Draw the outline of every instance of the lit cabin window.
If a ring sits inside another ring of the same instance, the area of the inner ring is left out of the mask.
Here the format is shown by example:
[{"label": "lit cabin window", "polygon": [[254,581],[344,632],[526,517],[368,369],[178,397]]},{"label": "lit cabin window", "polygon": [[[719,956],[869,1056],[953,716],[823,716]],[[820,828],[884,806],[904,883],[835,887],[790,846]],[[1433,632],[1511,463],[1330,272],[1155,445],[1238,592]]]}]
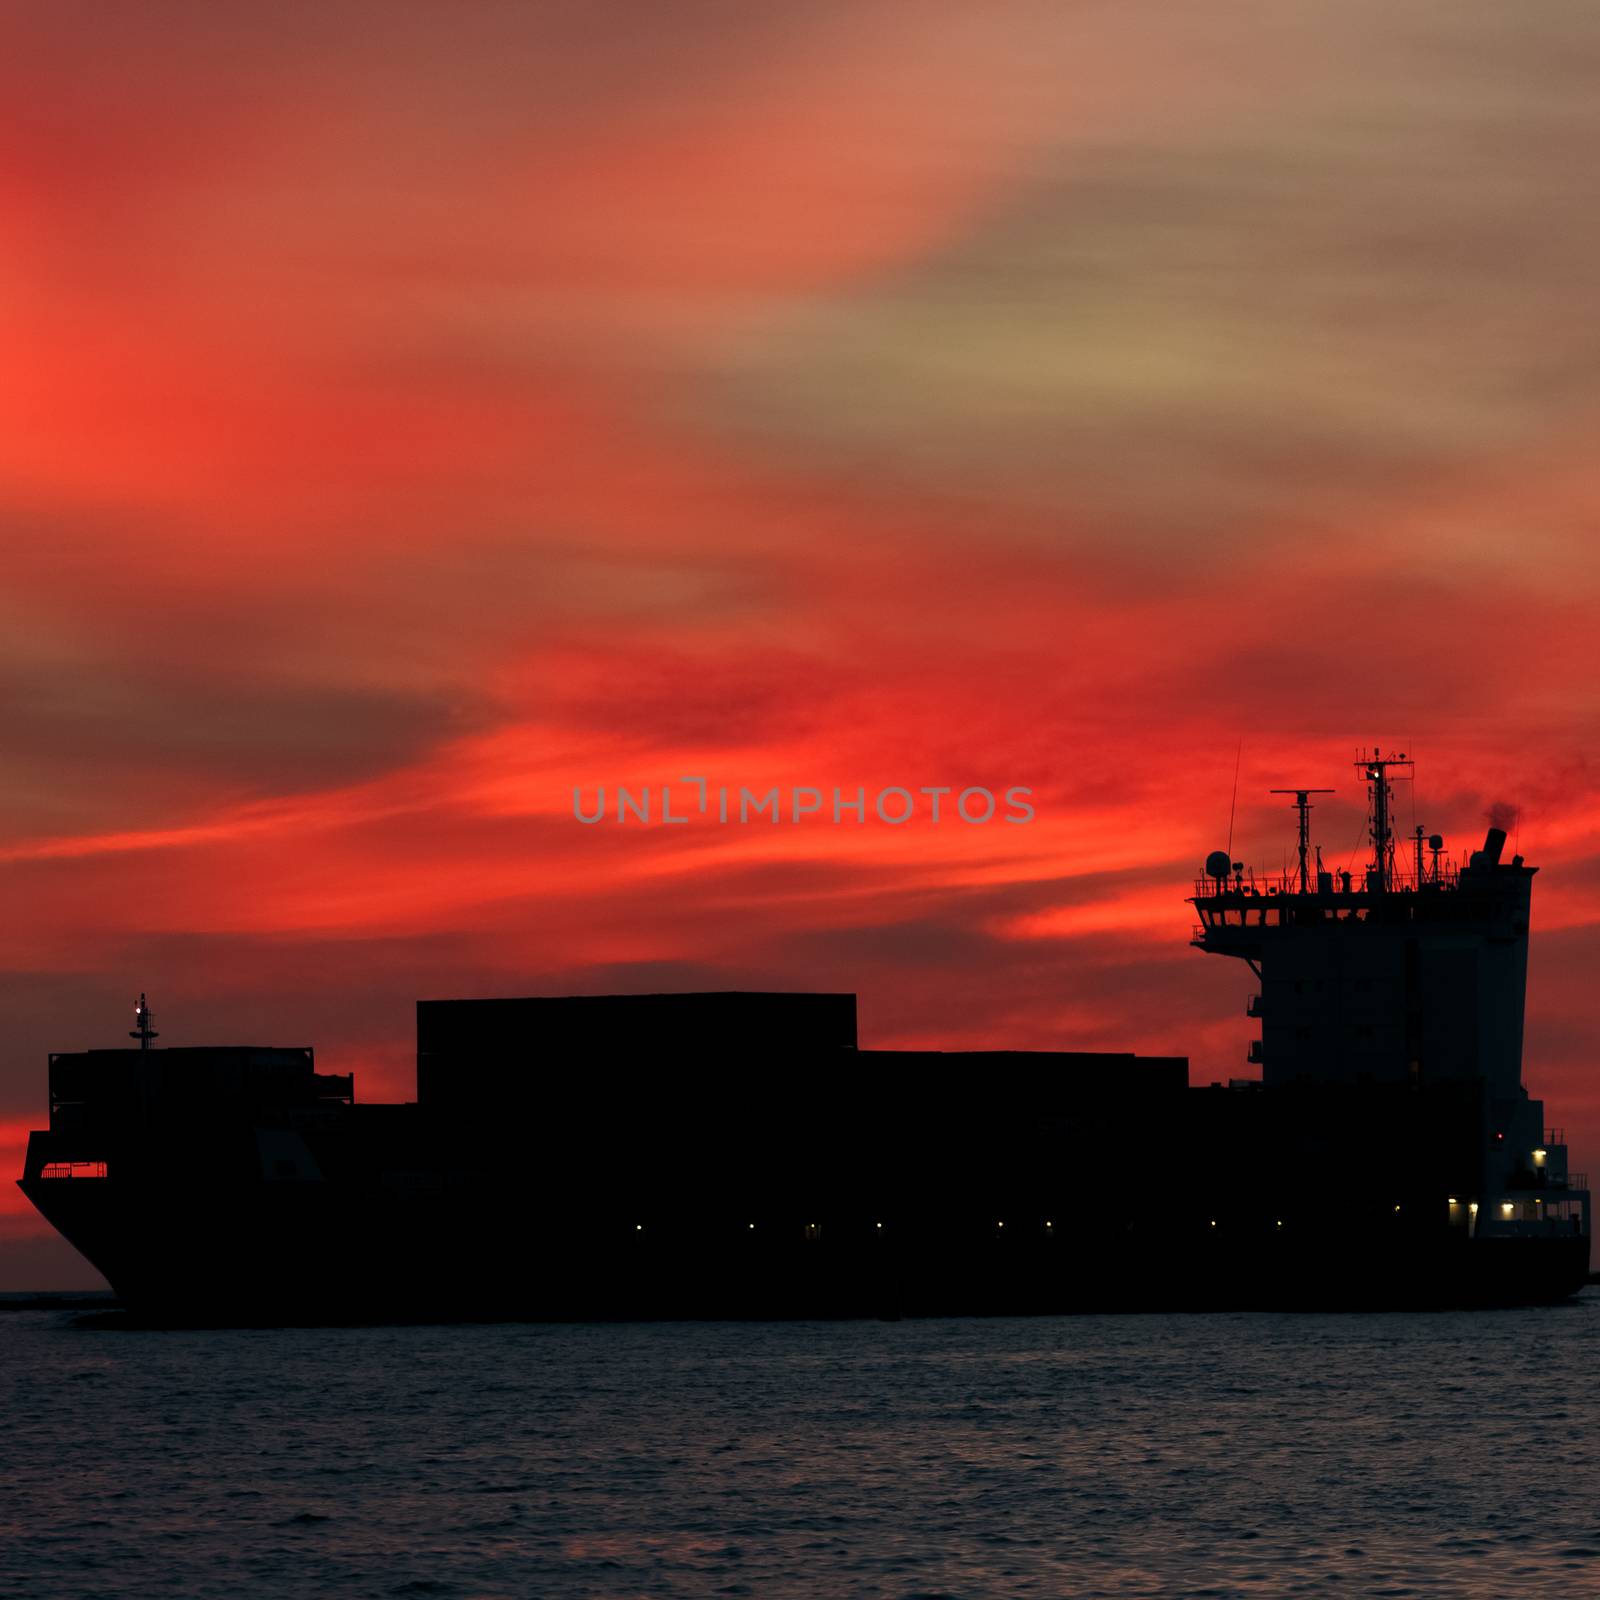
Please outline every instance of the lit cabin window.
[{"label": "lit cabin window", "polygon": [[67,1161],[48,1163],[41,1169],[41,1179],[53,1179],[90,1178],[103,1179],[107,1177],[107,1163],[103,1161]]}]

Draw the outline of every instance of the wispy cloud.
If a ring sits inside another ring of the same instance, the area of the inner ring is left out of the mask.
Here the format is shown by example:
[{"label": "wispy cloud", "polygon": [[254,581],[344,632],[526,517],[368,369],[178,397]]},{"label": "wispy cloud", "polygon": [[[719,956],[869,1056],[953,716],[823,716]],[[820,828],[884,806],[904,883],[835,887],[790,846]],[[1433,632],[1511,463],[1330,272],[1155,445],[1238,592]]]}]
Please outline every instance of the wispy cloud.
[{"label": "wispy cloud", "polygon": [[[1235,752],[1244,739],[1234,854],[1277,867],[1292,823],[1272,786],[1334,783],[1316,825],[1340,861],[1361,848],[1353,745],[1382,735],[1419,756],[1414,818],[1468,848],[1495,800],[1518,807],[1518,847],[1539,864],[1529,1065],[1585,1148],[1600,1150],[1586,1005],[1600,912],[1600,705],[1593,684],[1596,356],[1600,118],[1587,76],[1600,25],[1584,6],[1233,0],[1208,7],[929,0],[909,30],[899,0],[456,8],[336,0],[311,22],[175,1],[138,8],[39,7],[14,26],[5,59],[0,425],[1,976],[10,1024],[0,1117],[18,1129],[39,1115],[45,1050],[117,1040],[130,990],[158,993],[172,1043],[290,1031],[386,1095],[408,1090],[410,1003],[418,994],[741,984],[859,989],[868,1042],[1187,1049],[1205,1081],[1243,1070],[1242,978],[1187,948],[1189,874],[1228,831]],[[686,774],[761,784],[1028,784],[1038,811],[1028,828],[581,828],[569,815],[573,785],[673,783]]]}]

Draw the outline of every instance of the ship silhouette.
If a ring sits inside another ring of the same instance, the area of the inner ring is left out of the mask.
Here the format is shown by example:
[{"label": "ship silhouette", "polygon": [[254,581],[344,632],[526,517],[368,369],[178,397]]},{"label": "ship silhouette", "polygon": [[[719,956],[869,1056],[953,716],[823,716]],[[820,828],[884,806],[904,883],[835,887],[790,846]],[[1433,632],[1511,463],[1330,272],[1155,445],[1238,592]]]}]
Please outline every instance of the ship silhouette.
[{"label": "ship silhouette", "polygon": [[160,1047],[141,994],[131,1048],[51,1055],[48,1129],[30,1134],[21,1189],[134,1310],[158,1318],[237,1316],[257,1320],[915,1315],[1194,1308],[1438,1306],[1559,1301],[1586,1282],[1591,1234],[1588,1185],[1520,1079],[1532,876],[1497,827],[1461,862],[1418,828],[1403,869],[1391,823],[1391,776],[1406,758],[1375,751],[1358,765],[1369,792],[1370,862],[1361,877],[1323,870],[1309,838],[1314,789],[1295,790],[1298,868],[1268,880],[1215,851],[1194,887],[1194,945],[1249,965],[1260,1079],[1191,1089],[1186,1058],[1113,1053],[861,1049],[853,994],[749,992],[419,1001],[415,1103],[359,1104],[352,1076],[318,1073],[311,1048]]}]

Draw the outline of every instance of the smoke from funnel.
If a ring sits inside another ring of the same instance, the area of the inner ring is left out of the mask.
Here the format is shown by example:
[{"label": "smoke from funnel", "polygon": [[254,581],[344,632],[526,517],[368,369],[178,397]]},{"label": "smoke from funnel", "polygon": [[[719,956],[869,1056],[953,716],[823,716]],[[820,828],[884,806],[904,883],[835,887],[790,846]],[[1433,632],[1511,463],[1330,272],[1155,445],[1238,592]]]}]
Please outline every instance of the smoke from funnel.
[{"label": "smoke from funnel", "polygon": [[1514,831],[1520,814],[1520,808],[1507,802],[1497,801],[1491,805],[1485,813],[1485,819],[1490,826],[1508,834]]}]

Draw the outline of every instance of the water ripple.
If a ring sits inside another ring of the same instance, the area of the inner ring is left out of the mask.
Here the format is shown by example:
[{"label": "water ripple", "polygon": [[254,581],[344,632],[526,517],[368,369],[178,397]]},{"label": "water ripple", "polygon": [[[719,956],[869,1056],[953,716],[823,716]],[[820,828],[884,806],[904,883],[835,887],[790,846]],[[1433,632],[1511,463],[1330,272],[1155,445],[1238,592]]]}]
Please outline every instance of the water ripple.
[{"label": "water ripple", "polygon": [[1130,1317],[967,1321],[147,1332],[52,1310],[0,1317],[0,1389],[8,1468],[0,1477],[0,1590],[39,1599],[192,1600],[218,1595],[457,1596],[465,1600],[608,1600],[750,1595],[765,1600],[983,1600],[995,1596],[1467,1596],[1593,1592],[1600,1584],[1600,1520],[1592,1508],[1600,1414],[1591,1379],[1600,1351],[1600,1294],[1570,1307],[1471,1315]]}]

